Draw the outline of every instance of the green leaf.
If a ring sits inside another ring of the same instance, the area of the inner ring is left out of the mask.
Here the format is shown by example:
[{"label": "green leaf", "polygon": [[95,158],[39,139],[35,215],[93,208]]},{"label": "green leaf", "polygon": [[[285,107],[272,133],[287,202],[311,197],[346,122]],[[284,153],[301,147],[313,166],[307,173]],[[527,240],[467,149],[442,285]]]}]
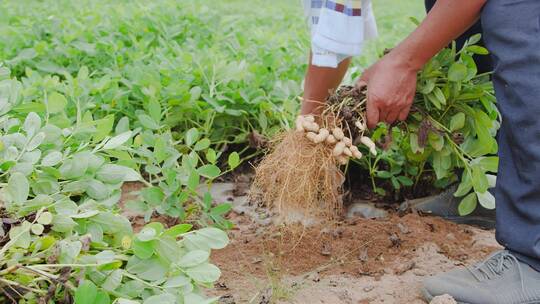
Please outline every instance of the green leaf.
[{"label": "green leaf", "polygon": [[158,304],[156,303],[163,304],[175,304],[177,303],[176,298],[175,296],[169,293],[160,293],[160,294],[148,297],[143,303],[144,304]]},{"label": "green leaf", "polygon": [[144,128],[152,130],[156,130],[160,128],[160,125],[153,119],[148,115],[146,114],[138,114],[137,117],[139,121]]},{"label": "green leaf", "polygon": [[104,150],[109,150],[118,148],[130,139],[132,135],[132,131],[127,131],[111,138],[107,142],[103,147]]},{"label": "green leaf", "polygon": [[166,230],[163,234],[164,235],[169,236],[176,237],[189,231],[192,229],[193,225],[189,224],[178,224]]},{"label": "green leaf", "polygon": [[223,215],[227,213],[232,209],[232,205],[227,203],[223,203],[213,207],[210,211],[211,215],[217,216],[218,215]]},{"label": "green leaf", "polygon": [[461,112],[460,112],[452,116],[450,123],[450,130],[453,131],[459,130],[463,128],[465,124],[465,114]]},{"label": "green leaf", "polygon": [[479,193],[483,193],[487,191],[489,186],[489,183],[485,173],[478,167],[473,165],[472,170],[472,183],[475,191]]},{"label": "green leaf", "polygon": [[165,197],[165,195],[161,189],[161,188],[154,186],[153,187],[149,187],[145,188],[141,191],[141,194],[144,200],[151,205],[156,206],[160,205],[163,201]]},{"label": "green leaf", "polygon": [[195,128],[191,128],[193,129],[188,130],[185,135],[185,143],[187,146],[191,146],[192,145],[198,140],[199,136],[199,131]]},{"label": "green leaf", "polygon": [[101,286],[104,289],[108,291],[113,291],[120,286],[123,278],[123,274],[124,270],[118,269],[112,272],[103,283]]},{"label": "green leaf", "polygon": [[406,176],[398,176],[397,178],[402,185],[407,186],[412,186],[414,184],[413,180]]},{"label": "green leaf", "polygon": [[157,235],[157,231],[154,228],[150,227],[144,227],[136,236],[138,240],[145,242],[150,241],[155,239]]},{"label": "green leaf", "polygon": [[175,238],[167,236],[162,236],[153,242],[155,243],[154,248],[155,252],[160,259],[169,263],[175,262],[179,259],[180,247],[176,241]]},{"label": "green leaf", "polygon": [[459,215],[463,216],[467,215],[471,213],[476,209],[477,203],[477,198],[475,193],[470,193],[470,194],[463,198],[458,207]]},{"label": "green leaf", "polygon": [[211,142],[210,141],[208,138],[203,138],[195,144],[194,149],[195,151],[199,151],[207,149],[210,145]]},{"label": "green leaf", "polygon": [[137,239],[136,238],[133,242],[133,246],[132,248],[135,255],[136,256],[141,259],[149,259],[154,253],[154,243],[150,241],[148,242],[144,242]]},{"label": "green leaf", "polygon": [[54,216],[52,224],[52,230],[59,232],[69,232],[78,224],[69,217],[65,215],[62,215],[58,214]]},{"label": "green leaf", "polygon": [[128,260],[126,268],[127,271],[138,276],[140,279],[152,281],[160,280],[164,279],[168,269],[166,266],[155,257],[148,259],[142,260],[134,256]]},{"label": "green leaf", "polygon": [[164,288],[176,288],[180,287],[185,286],[191,283],[191,280],[185,276],[183,275],[179,275],[168,279],[163,285]]},{"label": "green leaf", "polygon": [[439,87],[435,87],[433,91],[433,93],[439,104],[444,105],[446,104],[446,98],[444,94],[440,88]]},{"label": "green leaf", "polygon": [[198,168],[197,171],[199,174],[207,178],[212,179],[213,179],[219,176],[221,172],[221,170],[216,165],[208,164]]},{"label": "green leaf", "polygon": [[475,54],[482,55],[488,55],[489,53],[489,51],[485,48],[481,46],[476,45],[472,45],[467,47],[467,51],[469,51]]},{"label": "green leaf", "polygon": [[436,151],[440,151],[443,149],[444,145],[444,137],[440,135],[433,132],[430,132],[428,136],[428,139],[431,146]]},{"label": "green leaf", "polygon": [[240,163],[240,158],[238,153],[236,152],[232,152],[234,153],[229,154],[228,160],[228,164],[231,170],[235,169]]},{"label": "green leaf", "polygon": [[93,179],[86,181],[86,192],[88,196],[96,200],[101,200],[105,199],[110,196],[111,192],[109,188],[102,182],[98,180],[94,179]]},{"label": "green leaf", "polygon": [[153,121],[159,122],[161,119],[161,104],[155,99],[151,99],[148,104],[148,111]]},{"label": "green leaf", "polygon": [[94,304],[111,304],[110,299],[109,294],[103,291],[98,291],[97,295],[96,296]]},{"label": "green leaf", "polygon": [[84,280],[78,287],[75,291],[74,299],[74,303],[77,304],[95,304],[95,300],[98,292],[97,288],[95,284],[89,280]]},{"label": "green leaf", "polygon": [[476,192],[476,194],[478,198],[478,200],[483,207],[487,209],[495,209],[496,205],[496,201],[494,196],[488,191],[486,191],[483,193]]},{"label": "green leaf", "polygon": [[115,118],[113,114],[111,114],[106,116],[102,119],[95,121],[96,125],[96,132],[93,137],[94,141],[96,142],[100,142],[110,134],[113,128]]},{"label": "green leaf", "polygon": [[218,267],[212,264],[208,263],[202,264],[185,270],[186,274],[190,277],[197,282],[202,283],[212,283],[219,279],[221,273]]},{"label": "green leaf", "polygon": [[394,188],[395,189],[397,190],[401,188],[401,186],[399,182],[396,177],[392,176],[390,179],[392,184]]},{"label": "green leaf", "polygon": [[433,167],[435,171],[437,179],[439,180],[447,176],[449,167],[450,167],[451,160],[450,156],[446,156],[441,152],[436,152],[438,153],[434,153],[433,162]]},{"label": "green leaf", "polygon": [[209,148],[206,153],[206,158],[209,163],[214,164],[217,160],[217,155],[214,149],[210,148]]},{"label": "green leaf", "polygon": [[158,137],[155,142],[154,149],[154,155],[158,163],[160,163],[165,160],[168,156],[166,144],[165,140],[161,137]]},{"label": "green leaf", "polygon": [[463,174],[461,182],[458,187],[455,193],[454,194],[455,197],[461,197],[465,195],[471,191],[472,187],[472,183],[470,175],[467,170]]},{"label": "green leaf", "polygon": [[34,112],[30,112],[27,116],[24,123],[23,128],[27,135],[27,137],[31,137],[35,134],[37,133],[41,126],[41,118]]},{"label": "green leaf", "polygon": [[201,241],[207,246],[212,249],[220,249],[225,248],[229,241],[227,234],[222,230],[211,227],[204,228],[194,231],[192,234],[200,238]]},{"label": "green leaf", "polygon": [[188,267],[192,267],[196,266],[205,262],[209,259],[210,254],[208,251],[200,250],[193,250],[182,256],[178,262],[178,266],[186,268]]},{"label": "green leaf", "polygon": [[473,160],[473,162],[471,163],[478,164],[484,171],[489,172],[494,172],[494,173],[498,172],[499,158],[496,156],[492,156],[488,157],[481,157],[477,159]]},{"label": "green leaf", "polygon": [[42,159],[41,164],[43,166],[51,167],[56,165],[62,161],[63,157],[62,153],[57,151],[53,151],[49,153]]},{"label": "green leaf", "polygon": [[196,170],[192,170],[188,178],[187,186],[189,190],[195,191],[197,188],[200,182],[200,176],[199,174]]},{"label": "green leaf", "polygon": [[142,180],[138,172],[128,167],[123,166],[114,164],[106,164],[101,167],[96,173],[96,178],[106,183],[114,184],[122,182],[137,181]]},{"label": "green leaf", "polygon": [[25,175],[19,172],[14,172],[10,177],[8,181],[7,187],[6,189],[10,196],[13,201],[18,204],[25,202],[28,199],[30,188],[29,182]]},{"label": "green leaf", "polygon": [[115,129],[115,133],[118,134],[123,133],[129,131],[129,129],[130,121],[128,117],[124,116],[118,122]]},{"label": "green leaf", "polygon": [[476,44],[481,40],[482,34],[478,33],[479,34],[476,34],[470,37],[467,41],[468,46],[469,45],[473,45]]},{"label": "green leaf", "polygon": [[45,139],[46,136],[44,132],[38,132],[28,143],[26,149],[28,151],[32,151],[34,150],[42,144]]},{"label": "green leaf", "polygon": [[392,174],[391,173],[387,171],[382,170],[380,171],[376,171],[376,176],[380,178],[387,179],[391,178],[392,176]]},{"label": "green leaf", "polygon": [[466,66],[462,63],[458,62],[454,62],[450,67],[448,73],[448,80],[454,82],[458,82],[462,81],[467,78],[468,73],[467,66]]}]

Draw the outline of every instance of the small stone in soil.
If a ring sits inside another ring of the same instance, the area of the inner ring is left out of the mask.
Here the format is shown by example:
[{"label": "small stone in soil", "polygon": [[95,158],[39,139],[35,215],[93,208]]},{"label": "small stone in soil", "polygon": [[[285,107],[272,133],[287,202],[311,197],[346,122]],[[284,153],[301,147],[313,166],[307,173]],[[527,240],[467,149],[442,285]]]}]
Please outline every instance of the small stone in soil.
[{"label": "small stone in soil", "polygon": [[358,256],[358,259],[362,262],[364,263],[368,261],[369,257],[368,254],[368,250],[367,248],[363,248],[360,252]]},{"label": "small stone in soil", "polygon": [[218,304],[236,304],[236,302],[233,296],[234,295],[223,295],[225,296],[221,296],[218,300]]},{"label": "small stone in soil", "polygon": [[326,244],[323,244],[322,248],[320,253],[322,254],[320,255],[326,256],[330,256],[331,254],[331,250],[330,245],[329,245],[325,243]]},{"label": "small stone in soil", "polygon": [[394,269],[394,273],[397,275],[401,275],[408,271],[413,269],[416,265],[415,262],[411,261],[408,261],[408,262],[400,264]]},{"label": "small stone in soil", "polygon": [[384,218],[388,216],[388,212],[376,207],[369,203],[361,202],[356,202],[348,206],[347,210],[346,219],[353,219],[356,217],[371,219],[377,219]]},{"label": "small stone in soil", "polygon": [[402,241],[397,234],[394,233],[389,236],[389,240],[391,241],[391,247],[400,247]]},{"label": "small stone in soil", "polygon": [[363,290],[364,292],[368,292],[372,291],[375,287],[371,285],[364,287]]},{"label": "small stone in soil", "polygon": [[409,228],[405,225],[401,223],[398,223],[397,225],[401,232],[401,233],[405,234],[409,234],[410,232]]}]

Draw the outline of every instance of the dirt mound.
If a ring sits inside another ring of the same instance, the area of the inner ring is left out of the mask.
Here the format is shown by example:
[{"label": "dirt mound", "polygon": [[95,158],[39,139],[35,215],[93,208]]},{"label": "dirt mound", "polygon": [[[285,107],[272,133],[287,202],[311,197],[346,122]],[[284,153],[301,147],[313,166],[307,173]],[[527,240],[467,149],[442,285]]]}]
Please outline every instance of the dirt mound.
[{"label": "dirt mound", "polygon": [[471,248],[475,241],[468,226],[458,225],[433,217],[423,217],[413,214],[402,216],[392,215],[387,219],[380,220],[358,219],[354,221],[315,226],[307,228],[302,226],[259,227],[255,225],[246,225],[249,219],[234,219],[240,223],[238,230],[233,231],[233,243],[226,248],[215,253],[212,259],[223,271],[225,275],[243,275],[247,272],[254,276],[266,276],[270,272],[289,275],[297,275],[309,272],[317,272],[321,274],[347,274],[359,276],[366,275],[377,277],[390,272],[398,274],[408,271],[414,266],[407,263],[394,263],[398,261],[406,261],[415,256],[416,249],[427,243],[436,243],[440,253],[455,261],[464,261],[481,257],[495,249],[488,246],[473,252]]}]

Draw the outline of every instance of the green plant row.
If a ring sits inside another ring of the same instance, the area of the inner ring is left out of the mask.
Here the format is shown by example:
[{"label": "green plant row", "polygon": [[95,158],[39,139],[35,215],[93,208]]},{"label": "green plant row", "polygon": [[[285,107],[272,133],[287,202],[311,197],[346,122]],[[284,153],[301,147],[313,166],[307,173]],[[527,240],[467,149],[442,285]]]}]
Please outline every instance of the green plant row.
[{"label": "green plant row", "polygon": [[[83,85],[89,74],[84,67],[74,78],[67,74],[65,80],[28,70],[22,82],[10,77],[10,70],[0,66],[0,204],[4,224],[0,226],[0,286],[5,301],[15,300],[21,303],[60,303],[73,298],[76,303],[207,303],[203,291],[219,278],[220,270],[209,262],[210,250],[224,248],[228,242],[227,233],[208,225],[229,228],[230,223],[220,217],[231,208],[228,204],[214,206],[208,187],[212,180],[223,173],[216,163],[221,154],[211,149],[208,138],[202,138],[196,128],[183,133],[182,140],[173,140],[170,129],[150,126],[131,127],[128,117],[119,118],[118,123],[113,115],[94,120],[93,112],[79,103],[87,92]],[[138,199],[130,203],[143,208],[149,221],[154,211],[180,218],[183,224],[167,228],[155,221],[136,233],[118,205],[122,195],[122,186],[126,181],[144,184]],[[238,154],[232,153],[228,159],[230,170],[240,163]],[[157,122],[161,111],[157,106],[152,110]],[[193,231],[193,225],[204,228]]]}]

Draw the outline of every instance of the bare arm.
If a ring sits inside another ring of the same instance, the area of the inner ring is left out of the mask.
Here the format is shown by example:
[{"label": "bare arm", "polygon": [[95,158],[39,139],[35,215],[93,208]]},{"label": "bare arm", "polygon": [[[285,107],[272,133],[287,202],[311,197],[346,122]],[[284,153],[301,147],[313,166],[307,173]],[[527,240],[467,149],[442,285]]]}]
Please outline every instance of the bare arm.
[{"label": "bare arm", "polygon": [[406,120],[415,94],[417,73],[429,59],[476,22],[483,6],[487,0],[438,0],[436,4],[419,27],[388,54],[372,66],[364,73],[359,81],[360,86],[367,85],[368,91],[367,113],[369,126],[374,127],[379,122],[393,123],[397,119]]},{"label": "bare arm", "polygon": [[341,82],[348,68],[350,62],[350,58],[345,59],[339,64],[337,68],[321,67],[315,66],[311,64],[311,54],[310,57],[310,63],[305,77],[304,90],[304,94],[301,111],[302,115],[311,114],[317,115],[322,113],[324,103],[329,94],[329,92],[335,90]]}]

